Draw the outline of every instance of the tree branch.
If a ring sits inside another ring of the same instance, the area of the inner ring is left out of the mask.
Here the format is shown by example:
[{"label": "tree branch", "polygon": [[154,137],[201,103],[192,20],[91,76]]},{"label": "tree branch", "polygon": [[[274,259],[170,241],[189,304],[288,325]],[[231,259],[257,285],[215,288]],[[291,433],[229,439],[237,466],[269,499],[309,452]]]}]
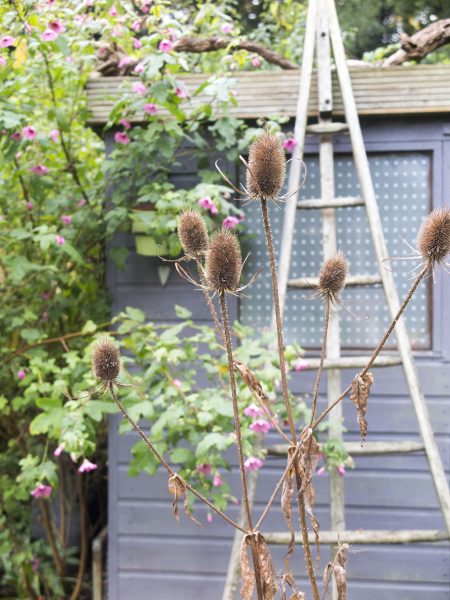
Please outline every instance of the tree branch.
[{"label": "tree branch", "polygon": [[433,23],[411,36],[403,35],[401,39],[401,48],[382,62],[382,67],[398,65],[410,60],[421,61],[425,56],[446,44],[450,43],[450,18],[437,21]]}]

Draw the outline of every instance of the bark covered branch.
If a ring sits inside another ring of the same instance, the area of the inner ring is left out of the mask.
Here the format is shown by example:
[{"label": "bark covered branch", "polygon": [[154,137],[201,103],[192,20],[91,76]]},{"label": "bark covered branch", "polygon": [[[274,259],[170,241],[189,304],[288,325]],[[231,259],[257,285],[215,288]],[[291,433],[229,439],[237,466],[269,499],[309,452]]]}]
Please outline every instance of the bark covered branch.
[{"label": "bark covered branch", "polygon": [[427,55],[446,44],[450,43],[450,18],[437,21],[433,23],[411,36],[403,35],[401,39],[401,48],[389,57],[383,61],[382,66],[389,66],[400,65],[406,61],[413,60],[420,61]]}]

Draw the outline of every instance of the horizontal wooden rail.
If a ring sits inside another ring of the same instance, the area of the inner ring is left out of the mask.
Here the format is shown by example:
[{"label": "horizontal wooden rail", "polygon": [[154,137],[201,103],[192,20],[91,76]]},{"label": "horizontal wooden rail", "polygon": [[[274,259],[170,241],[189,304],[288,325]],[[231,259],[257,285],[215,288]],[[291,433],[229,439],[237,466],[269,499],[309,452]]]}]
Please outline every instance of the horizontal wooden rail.
[{"label": "horizontal wooden rail", "polygon": [[[410,441],[395,441],[391,442],[379,441],[365,442],[362,446],[360,442],[344,442],[344,448],[351,456],[368,456],[412,453],[424,451],[424,445],[422,442]],[[267,447],[267,454],[271,456],[286,456],[288,446],[284,444],[277,444]]]},{"label": "horizontal wooden rail", "polygon": [[364,205],[364,201],[362,198],[354,197],[340,197],[328,201],[320,199],[316,199],[300,200],[297,204],[297,209],[313,209],[336,208],[342,208],[360,206]]},{"label": "horizontal wooden rail", "polygon": [[[345,284],[346,287],[357,286],[376,285],[382,283],[381,277],[377,275],[356,275],[347,277]],[[307,277],[305,278],[292,279],[288,281],[288,287],[298,289],[312,289],[317,287],[319,280],[317,277]]]},{"label": "horizontal wooden rail", "polygon": [[[434,530],[355,530],[351,531],[334,532],[332,531],[320,531],[319,535],[320,543],[325,544],[349,543],[350,544],[399,544],[415,542],[436,542],[448,540],[450,537],[448,533],[444,531]],[[269,544],[279,544],[288,545],[290,541],[290,534],[282,532],[275,532],[273,533],[264,533],[265,540]],[[310,531],[309,536],[310,543],[314,545],[315,539],[314,534]],[[302,543],[300,537],[296,536],[295,542],[298,544]]]}]

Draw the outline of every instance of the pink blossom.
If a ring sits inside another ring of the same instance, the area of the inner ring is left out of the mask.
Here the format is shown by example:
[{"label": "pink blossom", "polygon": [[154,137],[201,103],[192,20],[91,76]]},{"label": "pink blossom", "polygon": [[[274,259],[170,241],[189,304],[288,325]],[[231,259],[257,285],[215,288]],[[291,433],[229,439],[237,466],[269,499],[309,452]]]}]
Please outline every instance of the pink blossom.
[{"label": "pink blossom", "polygon": [[178,379],[173,379],[172,383],[173,383],[174,386],[178,389],[180,389],[182,385],[182,382]]},{"label": "pink blossom", "polygon": [[31,565],[32,571],[35,572],[39,569],[41,562],[39,558],[33,558]]},{"label": "pink blossom", "polygon": [[55,457],[59,457],[64,450],[64,444],[59,444],[55,450],[54,450],[53,454]]},{"label": "pink blossom", "polygon": [[212,207],[215,206],[213,201],[208,197],[204,197],[198,200],[198,202],[199,206],[205,209],[210,210],[211,210]]},{"label": "pink blossom", "polygon": [[27,201],[26,204],[27,211],[28,210],[32,210],[33,208],[33,203],[31,201]]},{"label": "pink blossom", "polygon": [[144,70],[144,65],[142,63],[138,63],[134,69],[134,73],[139,74],[143,72]]},{"label": "pink blossom", "polygon": [[31,495],[36,498],[45,498],[50,496],[52,492],[52,486],[49,485],[39,484],[31,491]]},{"label": "pink blossom", "polygon": [[265,415],[264,410],[257,405],[253,403],[252,403],[244,409],[244,415],[250,417],[261,417]]},{"label": "pink blossom", "polygon": [[217,487],[222,486],[223,482],[219,473],[217,473],[214,475],[213,482],[213,486]]},{"label": "pink blossom", "polygon": [[259,57],[257,56],[256,56],[252,58],[251,63],[253,67],[257,68],[261,67],[261,61]]},{"label": "pink blossom", "polygon": [[183,99],[187,97],[187,93],[184,89],[180,87],[176,87],[175,90],[175,94],[181,99]]},{"label": "pink blossom", "polygon": [[26,33],[29,34],[32,32],[33,28],[28,22],[25,22],[24,24],[24,28]]},{"label": "pink blossom", "polygon": [[252,431],[260,433],[266,433],[270,430],[271,426],[269,422],[262,419],[258,419],[260,420],[256,420],[252,423],[251,423],[249,427]]},{"label": "pink blossom", "polygon": [[57,20],[52,21],[48,24],[48,28],[57,33],[58,34],[63,33],[66,29],[64,24],[61,20],[55,19]]},{"label": "pink blossom", "polygon": [[222,222],[222,226],[227,229],[232,229],[236,227],[239,223],[240,221],[237,217],[231,216],[227,216]]},{"label": "pink blossom", "polygon": [[114,17],[118,16],[118,12],[116,7],[114,6],[113,5],[109,11],[109,15],[112,17]]},{"label": "pink blossom", "polygon": [[166,53],[170,52],[173,48],[173,42],[168,39],[164,39],[166,40],[162,40],[159,45],[159,50],[162,52]]},{"label": "pink blossom", "polygon": [[57,32],[51,29],[46,29],[41,35],[41,40],[49,42],[55,40],[58,36]]},{"label": "pink blossom", "polygon": [[29,170],[34,174],[39,175],[44,175],[48,173],[49,172],[48,168],[44,165],[43,164],[39,164],[34,166]]},{"label": "pink blossom", "polygon": [[63,236],[57,235],[55,237],[55,243],[58,245],[64,245],[65,241],[65,238]]},{"label": "pink blossom", "polygon": [[244,466],[247,470],[252,471],[253,471],[257,470],[263,466],[264,462],[260,459],[256,457],[250,457],[244,461]]},{"label": "pink blossom", "polygon": [[215,205],[214,203],[213,205],[210,209],[211,214],[214,215],[218,214],[218,210],[216,206]]},{"label": "pink blossom", "polygon": [[125,67],[133,63],[134,61],[133,57],[129,56],[125,56],[121,58],[118,64],[118,67],[121,68]]},{"label": "pink blossom", "polygon": [[22,134],[24,138],[29,140],[33,140],[36,138],[37,132],[35,128],[31,126],[25,126],[22,130]]},{"label": "pink blossom", "polygon": [[288,152],[292,152],[295,147],[296,147],[297,143],[295,139],[293,138],[287,138],[283,143],[283,148]]},{"label": "pink blossom", "polygon": [[294,361],[293,365],[294,369],[296,372],[300,372],[307,369],[309,366],[309,362],[302,358],[299,358]]},{"label": "pink blossom", "polygon": [[124,29],[118,25],[114,27],[111,32],[112,37],[120,37],[123,35],[124,31]]},{"label": "pink blossom", "polygon": [[15,141],[20,141],[22,138],[22,134],[18,131],[11,134],[11,139],[13,139]]},{"label": "pink blossom", "polygon": [[61,218],[61,220],[63,224],[68,226],[69,225],[72,223],[72,216],[70,215],[62,215]]},{"label": "pink blossom", "polygon": [[130,121],[124,118],[123,118],[118,122],[126,129],[130,129],[132,126]]},{"label": "pink blossom", "polygon": [[60,133],[58,129],[54,129],[50,132],[49,136],[51,140],[51,141],[56,142],[58,141]]},{"label": "pink blossom", "polygon": [[26,371],[24,369],[20,369],[17,373],[17,376],[19,380],[23,380],[26,376]]},{"label": "pink blossom", "polygon": [[140,49],[142,47],[142,43],[138,38],[134,38],[133,41],[133,47],[136,49]]},{"label": "pink blossom", "polygon": [[88,472],[98,469],[96,464],[91,462],[87,459],[85,458],[82,463],[78,470],[79,473]]},{"label": "pink blossom", "polygon": [[41,315],[41,320],[44,321],[48,321],[48,313],[47,311],[43,311]]},{"label": "pink blossom", "polygon": [[202,463],[198,465],[197,466],[197,470],[198,472],[203,474],[204,475],[210,475],[212,470],[212,468],[211,464],[206,463]]},{"label": "pink blossom", "polygon": [[141,25],[141,21],[136,21],[131,25],[131,29],[137,32],[138,31],[140,30]]},{"label": "pink blossom", "polygon": [[46,301],[50,299],[51,295],[51,292],[47,290],[41,293],[41,298]]},{"label": "pink blossom", "polygon": [[337,470],[340,476],[343,477],[344,477],[346,472],[345,468],[346,467],[342,465],[338,467],[337,466]]},{"label": "pink blossom", "polygon": [[326,474],[326,468],[323,466],[318,469],[317,468],[316,475],[319,476],[324,476],[322,475]]},{"label": "pink blossom", "polygon": [[7,62],[5,57],[4,56],[0,56],[0,66],[6,66]]},{"label": "pink blossom", "polygon": [[180,33],[177,29],[173,28],[169,28],[167,31],[167,34],[170,41],[174,41],[175,39],[179,37]]},{"label": "pink blossom", "polygon": [[233,24],[231,23],[223,23],[220,29],[223,34],[227,34],[232,32],[231,31],[233,30]]},{"label": "pink blossom", "polygon": [[208,512],[207,515],[207,519],[208,523],[211,523],[213,521],[213,517],[211,513]]},{"label": "pink blossom", "polygon": [[14,46],[16,41],[15,38],[9,35],[5,35],[0,38],[0,47],[3,48]]},{"label": "pink blossom", "polygon": [[77,207],[81,208],[87,204],[87,200],[84,198],[82,198],[78,201],[77,206]]},{"label": "pink blossom", "polygon": [[146,94],[147,90],[146,86],[141,82],[137,82],[132,85],[132,91],[139,94],[143,95]]},{"label": "pink blossom", "polygon": [[154,103],[146,103],[143,108],[145,113],[152,115],[154,115],[158,113],[158,109]]},{"label": "pink blossom", "polygon": [[131,140],[126,132],[120,132],[120,131],[115,133],[114,138],[115,142],[119,144],[125,145],[129,144]]}]

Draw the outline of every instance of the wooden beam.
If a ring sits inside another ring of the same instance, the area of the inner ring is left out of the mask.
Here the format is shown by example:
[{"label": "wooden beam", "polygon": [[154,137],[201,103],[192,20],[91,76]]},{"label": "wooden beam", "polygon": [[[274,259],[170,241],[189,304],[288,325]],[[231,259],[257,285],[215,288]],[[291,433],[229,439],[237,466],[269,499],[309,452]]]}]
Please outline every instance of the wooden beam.
[{"label": "wooden beam", "polygon": [[[361,447],[361,442],[344,442],[344,448],[351,456],[370,456],[385,455],[404,454],[420,452],[424,452],[424,446],[423,442],[411,441],[396,441],[392,442],[378,441],[366,442]],[[269,456],[286,456],[288,447],[284,444],[273,444],[266,449]]]},{"label": "wooden beam", "polygon": [[[382,281],[380,275],[355,275],[346,277],[345,287],[351,287],[382,284]],[[288,287],[298,289],[313,289],[317,287],[319,280],[316,276],[309,278],[301,278],[293,279],[288,281]]]},{"label": "wooden beam", "polygon": [[[432,530],[355,530],[338,532],[328,531],[321,531],[319,535],[321,544],[326,544],[333,545],[338,543],[359,544],[400,544],[416,542],[437,542],[449,540],[450,536],[446,531]],[[289,545],[290,533],[283,533],[274,532],[272,533],[264,533],[265,540],[269,544]],[[314,544],[314,535],[310,531],[309,536],[310,543]],[[294,542],[301,544],[301,540],[297,535]]]}]

